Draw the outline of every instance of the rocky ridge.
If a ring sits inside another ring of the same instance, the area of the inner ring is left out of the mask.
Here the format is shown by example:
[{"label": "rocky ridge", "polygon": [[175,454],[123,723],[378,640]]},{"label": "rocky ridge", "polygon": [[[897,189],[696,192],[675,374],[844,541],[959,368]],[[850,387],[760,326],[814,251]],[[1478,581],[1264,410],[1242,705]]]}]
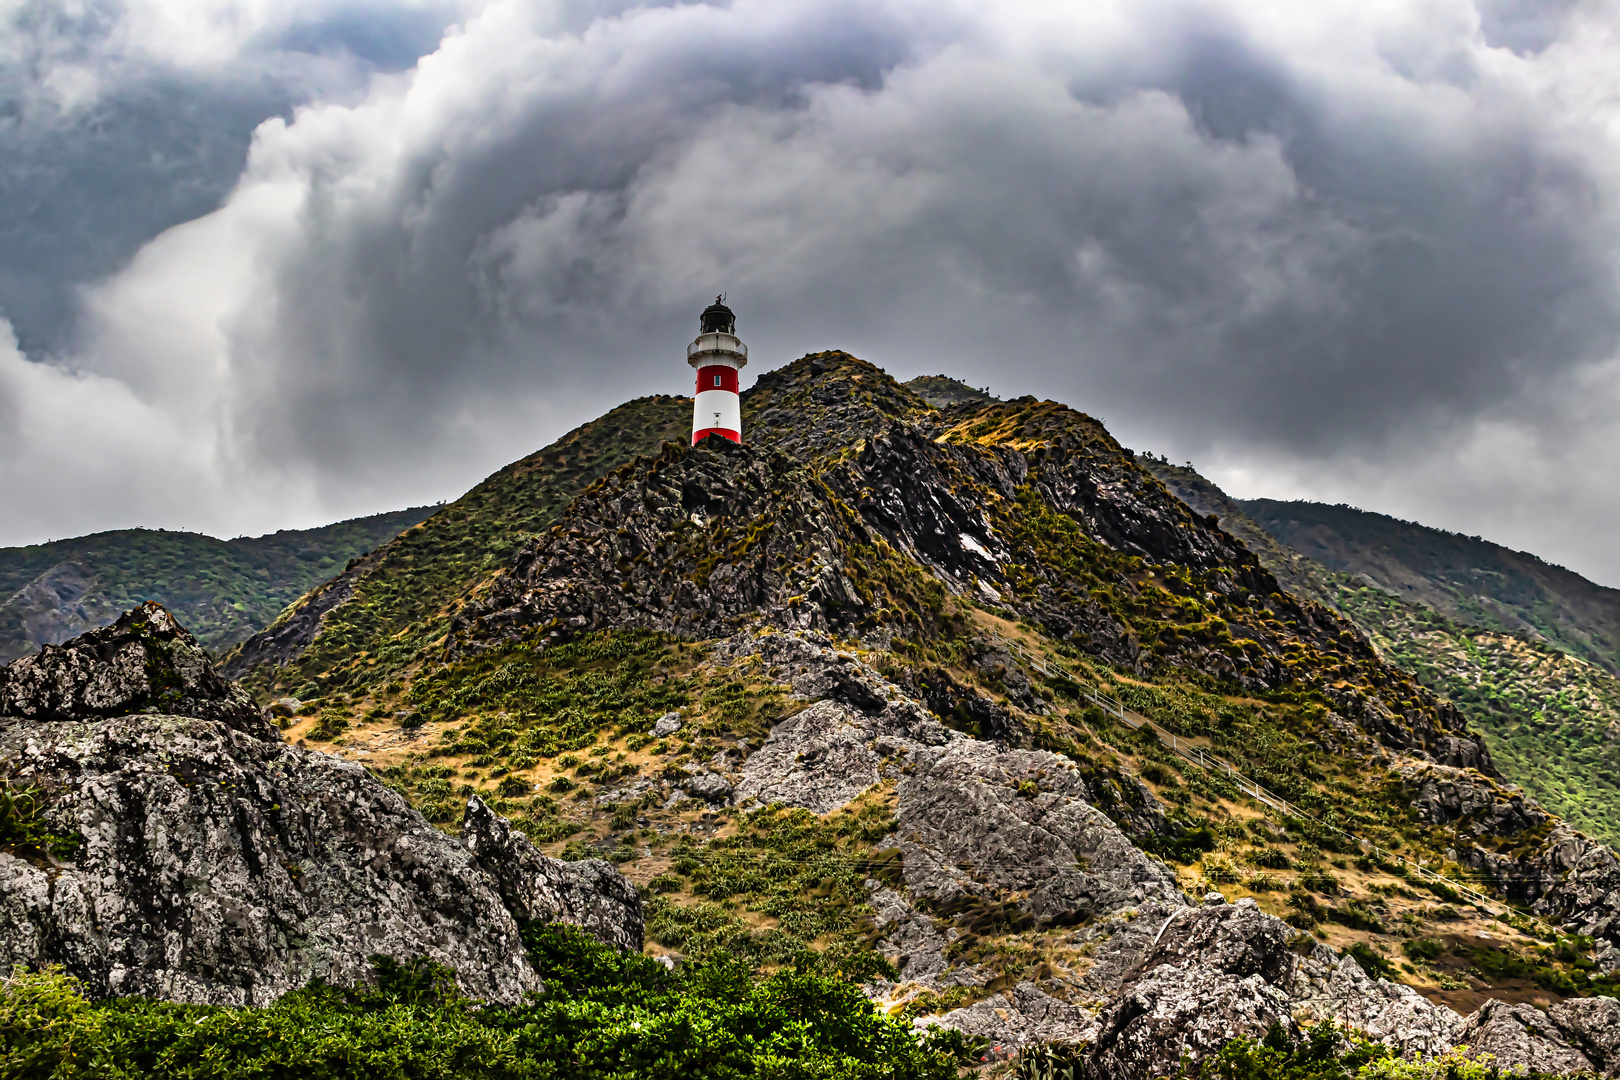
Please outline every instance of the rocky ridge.
[{"label": "rocky ridge", "polygon": [[[1212,815],[1227,814],[1207,773],[1131,775],[1117,764],[1126,737],[1086,711],[1062,681],[1027,673],[983,628],[1020,635],[1169,708],[1205,693],[1185,735],[1251,741],[1261,765],[1286,760],[1289,781],[1313,797],[1358,769],[1413,765],[1491,785],[1492,758],[1458,713],[1378,658],[1365,639],[1323,607],[1292,598],[1235,538],[1177,501],[1091,418],[1046,401],[962,402],[937,410],[870,365],[837,353],[812,356],[762,378],[744,399],[749,443],[666,444],[607,473],[462,603],[434,676],[487,657],[482,686],[525,676],[522,661],[574,643],[594,646],[629,628],[660,630],[663,654],[702,650],[715,665],[755,666],[790,689],[794,709],[757,742],[725,735],[723,716],[631,715],[568,746],[608,757],[539,764],[527,752],[549,719],[490,716],[473,738],[447,713],[437,753],[464,747],[507,782],[576,793],[559,828],[649,819],[697,800],[709,821],[683,821],[686,838],[740,819],[721,810],[783,803],[831,817],[860,799],[891,814],[867,893],[875,946],[899,968],[899,979],[872,988],[891,1004],[944,1000],[934,1019],[1014,1045],[1054,1038],[1088,1040],[1093,1076],[1146,1076],[1187,1045],[1201,1053],[1235,1034],[1332,1017],[1418,1049],[1455,1046],[1460,1020],[1407,988],[1369,977],[1353,960],[1324,946],[1298,958],[1295,931],[1252,903],[1191,905],[1174,868],[1145,853],[1194,839],[1193,784]],[[469,806],[462,832],[490,893],[513,921],[579,893],[612,895],[609,886],[558,886],[482,802]],[[1549,835],[1526,803],[1499,813],[1478,795],[1432,790],[1415,773],[1409,795],[1428,828],[1518,829],[1531,860]],[[1603,927],[1610,868],[1583,855],[1590,866],[1574,892],[1557,882],[1573,919]],[[1582,1012],[1559,1037],[1596,1068],[1610,1063]],[[1284,824],[1254,820],[1237,831],[1270,860]],[[1299,829],[1300,872],[1320,868],[1328,836]],[[1500,1008],[1475,1025],[1489,1034],[1508,1030]],[[1010,940],[1039,954],[1035,964],[999,951]],[[603,920],[575,901],[576,921]]]},{"label": "rocky ridge", "polygon": [[401,797],[356,763],[286,745],[251,700],[221,678],[204,652],[162,607],[147,603],[112,626],[0,669],[0,766],[9,789],[30,791],[51,831],[66,840],[50,848],[0,850],[0,967],[61,965],[96,995],[137,995],[197,1003],[264,1004],[315,977],[344,985],[369,978],[371,956],[428,957],[455,969],[464,992],[488,1000],[514,1002],[543,985],[526,958],[519,931],[527,921],[569,921],[618,946],[640,948],[642,927],[636,892],[607,863],[562,863],[546,858],[473,799],[459,840],[431,826]]},{"label": "rocky ridge", "polygon": [[[552,532],[523,547],[508,569],[452,622],[451,656],[537,633],[558,638],[605,626],[645,626],[696,637],[723,637],[747,625],[820,630],[923,643],[943,632],[929,612],[940,604],[919,594],[919,572],[957,594],[1003,606],[1107,663],[1143,671],[1150,663],[1196,670],[1256,691],[1315,681],[1342,717],[1396,751],[1493,773],[1488,751],[1456,711],[1381,662],[1356,630],[1319,605],[1295,601],[1238,541],[1189,511],[1088,416],[1031,398],[934,410],[870,364],[835,353],[812,356],[764,376],[744,397],[748,444],[709,439],[692,448],[675,444],[613,472],[575,501]],[[1196,631],[1160,628],[1197,610]],[[1105,606],[1097,592],[1110,592],[1125,602]]]}]

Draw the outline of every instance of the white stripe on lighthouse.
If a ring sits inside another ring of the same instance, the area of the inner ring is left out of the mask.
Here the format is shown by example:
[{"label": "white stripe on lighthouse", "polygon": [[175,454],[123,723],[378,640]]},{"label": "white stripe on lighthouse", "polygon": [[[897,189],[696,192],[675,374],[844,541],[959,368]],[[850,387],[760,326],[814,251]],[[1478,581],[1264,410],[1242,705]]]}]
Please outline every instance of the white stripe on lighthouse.
[{"label": "white stripe on lighthouse", "polygon": [[720,428],[732,430],[741,435],[740,402],[738,393],[722,390],[705,390],[697,393],[695,398],[693,426],[694,432],[710,428]]}]

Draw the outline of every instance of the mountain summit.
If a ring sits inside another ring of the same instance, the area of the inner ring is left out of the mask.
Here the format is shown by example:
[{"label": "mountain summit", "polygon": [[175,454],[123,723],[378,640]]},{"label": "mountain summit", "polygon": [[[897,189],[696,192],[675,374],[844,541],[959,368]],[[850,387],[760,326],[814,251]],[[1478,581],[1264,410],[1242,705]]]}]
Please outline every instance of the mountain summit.
[{"label": "mountain summit", "polygon": [[1620,976],[1620,859],[1502,780],[1485,737],[1327,605],[1294,595],[1211,512],[1194,512],[1092,418],[1051,400],[997,400],[934,377],[912,388],[846,352],[819,352],[767,373],[739,397],[743,439],[689,439],[690,401],[666,397],[633,401],[502,472],[315,591],[229,657],[230,670],[277,705],[286,738],[304,753],[321,747],[404,796],[427,822],[454,824],[516,919],[542,858],[610,860],[643,891],[646,947],[676,970],[835,970],[895,1017],[956,1031],[983,1056],[1025,1050],[1065,1059],[1095,1080],[1137,1080],[1219,1053],[1237,1034],[1295,1045],[1307,1024],[1330,1020],[1409,1053],[1442,1054],[1464,1045],[1536,1071],[1613,1070]]}]

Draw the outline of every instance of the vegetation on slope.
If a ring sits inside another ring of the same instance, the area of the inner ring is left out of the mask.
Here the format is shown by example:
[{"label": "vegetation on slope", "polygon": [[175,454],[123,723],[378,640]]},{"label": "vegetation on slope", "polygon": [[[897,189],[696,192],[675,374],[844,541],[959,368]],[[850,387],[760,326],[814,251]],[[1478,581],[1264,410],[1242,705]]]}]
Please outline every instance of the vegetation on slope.
[{"label": "vegetation on slope", "polygon": [[[357,753],[438,822],[449,824],[465,796],[477,793],[555,856],[610,858],[649,893],[649,946],[697,960],[729,952],[767,973],[809,946],[851,969],[874,962],[860,881],[890,872],[891,793],[881,784],[830,816],[768,808],[751,814],[679,796],[678,789],[718,760],[741,757],[800,704],[756,667],[707,642],[626,624],[663,609],[680,588],[714,601],[716,553],[760,553],[770,524],[784,547],[764,571],[788,578],[811,556],[848,583],[822,612],[841,643],[905,687],[949,685],[992,703],[1000,728],[937,706],[949,724],[1065,754],[1116,801],[1100,807],[1126,826],[1143,807],[1139,776],[1171,814],[1170,832],[1135,839],[1175,865],[1188,892],[1219,886],[1433,994],[1461,1004],[1482,993],[1590,992],[1598,986],[1578,970],[1583,943],[1541,939],[1533,922],[1503,926],[1395,862],[1368,856],[1342,829],[1454,875],[1455,830],[1422,820],[1374,747],[1468,742],[1461,718],[1409,674],[1384,663],[1348,622],[1285,594],[1250,552],[1167,493],[1095,420],[1051,402],[966,400],[937,409],[869,364],[829,352],[765,375],[744,402],[751,445],[726,454],[666,447],[577,490],[573,509],[524,552],[555,555],[571,596],[601,592],[606,630],[579,634],[542,617],[527,637],[505,625],[448,656],[437,644],[457,605],[483,596],[501,569],[440,554],[424,562],[431,611],[410,586],[402,541],[357,568],[353,597],[334,609],[314,646],[278,677],[281,687],[318,698],[288,737]],[[1025,977],[1058,994],[1087,961],[1077,928],[1038,926],[1000,904],[932,914],[959,934],[953,949],[997,974],[988,984],[908,1000],[921,1013],[961,1004]],[[992,626],[1023,641],[1289,797],[1286,815],[1254,802],[1217,770],[1197,767],[1116,724],[1078,696],[1075,682],[1022,671],[984,632]],[[502,511],[462,514],[411,533],[459,528],[459,551],[516,550]],[[978,562],[949,530],[945,546],[925,547],[913,511],[923,507],[945,531],[967,520],[998,552]],[[684,469],[691,462],[767,463],[773,449],[793,455],[795,468],[754,470],[746,484]],[[547,461],[510,483],[508,501],[564,498]],[[796,618],[797,587],[780,608],[738,607],[743,623],[783,625]],[[817,510],[816,552],[795,544],[800,505]],[[654,720],[679,709],[680,732],[654,739]],[[631,553],[628,533],[657,519],[659,525]],[[689,497],[706,511],[702,525],[679,513]],[[670,428],[684,432],[685,409],[665,411]],[[743,492],[778,480],[794,490]],[[694,534],[710,561],[691,558]]]},{"label": "vegetation on slope", "polygon": [[665,441],[682,441],[690,431],[690,400],[662,395],[634,400],[569,433],[542,450],[500,470],[419,525],[394,539],[339,579],[290,608],[262,637],[273,635],[331,589],[347,590],[320,621],[312,639],[263,659],[254,658],[252,641],[227,660],[228,670],[261,695],[292,693],[305,697],[383,685],[399,677],[439,645],[464,598],[499,573],[523,545],[550,527],[574,496],[613,469],[639,455],[656,453]]},{"label": "vegetation on slope", "polygon": [[1537,637],[1555,647],[1620,675],[1620,591],[1595,584],[1571,571],[1487,541],[1341,505],[1254,500],[1238,503],[1254,521],[1281,541],[1332,570],[1361,578],[1467,625]]},{"label": "vegetation on slope", "polygon": [[1612,845],[1620,842],[1620,680],[1600,668],[1524,636],[1459,625],[1443,615],[1341,577],[1339,607],[1366,632],[1385,657],[1414,673],[1423,684],[1453,700],[1490,738],[1495,759],[1504,774],[1533,793],[1542,804],[1583,831]]},{"label": "vegetation on slope", "polygon": [[[1144,463],[1197,512],[1217,514],[1223,527],[1237,535],[1298,594],[1321,598],[1357,625],[1383,657],[1414,674],[1423,685],[1453,702],[1489,739],[1498,769],[1548,808],[1592,836],[1610,843],[1620,842],[1620,785],[1615,778],[1620,762],[1620,683],[1606,670],[1548,644],[1545,638],[1528,630],[1504,631],[1494,615],[1475,625],[1423,605],[1431,590],[1414,588],[1401,595],[1335,571],[1292,549],[1249,517],[1245,507],[1257,506],[1301,516],[1331,509],[1333,522],[1370,523],[1404,539],[1407,552],[1418,537],[1432,539],[1454,566],[1464,554],[1489,554],[1493,545],[1372,515],[1293,503],[1238,503],[1196,472],[1147,456]],[[1469,611],[1500,612],[1488,601],[1497,595],[1488,590],[1468,601]],[[1280,529],[1279,536],[1300,534]]]},{"label": "vegetation on slope", "polygon": [[198,534],[145,529],[122,530],[0,551],[0,664],[37,651],[41,644],[55,644],[111,623],[124,612],[150,599],[164,604],[208,649],[221,652],[266,626],[294,599],[343,570],[346,564],[428,517],[434,508],[422,507],[345,521],[315,529],[282,531],[265,536],[224,541]]}]

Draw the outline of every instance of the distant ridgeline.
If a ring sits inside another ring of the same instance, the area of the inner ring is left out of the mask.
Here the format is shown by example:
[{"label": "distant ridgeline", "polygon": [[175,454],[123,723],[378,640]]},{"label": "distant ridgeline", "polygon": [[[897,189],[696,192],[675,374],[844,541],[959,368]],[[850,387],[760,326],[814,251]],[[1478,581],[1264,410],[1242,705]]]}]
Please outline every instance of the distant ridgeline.
[{"label": "distant ridgeline", "polygon": [[1490,737],[1493,755],[1504,773],[1574,825],[1611,843],[1620,841],[1620,678],[1620,593],[1527,554],[1482,540],[1343,506],[1268,500],[1235,501],[1197,472],[1145,455],[1142,462],[1196,511],[1216,515],[1222,527],[1238,536],[1293,593],[1330,605],[1357,625],[1386,659],[1414,673],[1425,686],[1449,698]]},{"label": "distant ridgeline", "polygon": [[36,652],[42,644],[59,644],[88,631],[110,625],[124,612],[150,599],[165,604],[208,648],[221,652],[268,625],[290,602],[342,570],[347,563],[434,513],[434,507],[419,507],[340,522],[326,527],[224,541],[200,534],[148,529],[119,530],[37,545],[0,549],[0,664]]}]

